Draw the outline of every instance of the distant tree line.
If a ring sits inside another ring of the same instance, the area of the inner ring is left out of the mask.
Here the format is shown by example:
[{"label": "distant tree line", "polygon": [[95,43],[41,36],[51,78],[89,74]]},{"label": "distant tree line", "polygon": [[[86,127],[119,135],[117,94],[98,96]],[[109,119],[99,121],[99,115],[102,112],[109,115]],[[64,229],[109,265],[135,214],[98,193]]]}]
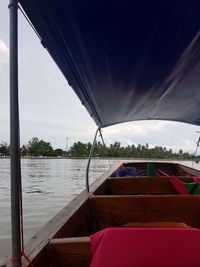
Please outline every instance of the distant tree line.
[{"label": "distant tree line", "polygon": [[[109,146],[105,146],[100,142],[96,142],[96,143],[93,155],[95,157],[106,157],[137,158],[145,158],[180,159],[194,159],[194,155],[187,152],[185,154],[181,148],[178,152],[173,152],[172,149],[167,149],[166,147],[156,146],[150,149],[148,144],[142,145],[140,144],[136,146],[136,145],[121,146],[121,142],[115,142]],[[27,145],[23,145],[21,148],[21,156],[30,156],[37,157],[41,156],[46,157],[88,157],[91,147],[91,143],[76,142],[70,147],[69,151],[64,151],[60,148],[56,149],[53,149],[50,142],[46,142],[42,140],[39,140],[36,136],[29,141]],[[10,156],[10,147],[7,143],[3,142],[0,145],[0,156]]]},{"label": "distant tree line", "polygon": [[[93,156],[100,157],[106,157],[137,158],[147,158],[178,159],[193,159],[194,155],[188,153],[187,151],[185,154],[181,148],[178,153],[173,152],[172,149],[167,150],[166,147],[156,146],[153,148],[149,148],[149,144],[142,145],[140,144],[136,146],[135,145],[121,146],[121,142],[115,142],[114,144],[110,144],[110,146],[109,147],[104,145],[100,142],[97,142],[94,151]],[[91,143],[87,143],[77,142],[72,145],[69,152],[72,157],[85,157],[89,155],[89,152],[91,148]]]},{"label": "distant tree line", "polygon": [[[41,156],[46,157],[53,157],[66,156],[66,152],[59,148],[54,150],[51,145],[50,142],[46,142],[42,140],[39,140],[36,136],[29,141],[27,145],[23,145],[20,149],[21,153],[21,156],[30,156],[37,157]],[[4,142],[0,144],[0,156],[9,156],[10,154],[10,146],[6,143]]]}]

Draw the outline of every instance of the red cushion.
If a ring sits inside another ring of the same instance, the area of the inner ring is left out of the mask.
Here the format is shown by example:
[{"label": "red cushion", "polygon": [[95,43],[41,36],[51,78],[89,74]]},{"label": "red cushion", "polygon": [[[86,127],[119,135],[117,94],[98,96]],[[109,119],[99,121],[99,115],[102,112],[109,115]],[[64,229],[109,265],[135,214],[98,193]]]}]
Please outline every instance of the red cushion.
[{"label": "red cushion", "polygon": [[91,262],[90,267],[166,267],[200,267],[200,230],[192,228],[108,228],[94,234],[90,238],[93,257]]}]

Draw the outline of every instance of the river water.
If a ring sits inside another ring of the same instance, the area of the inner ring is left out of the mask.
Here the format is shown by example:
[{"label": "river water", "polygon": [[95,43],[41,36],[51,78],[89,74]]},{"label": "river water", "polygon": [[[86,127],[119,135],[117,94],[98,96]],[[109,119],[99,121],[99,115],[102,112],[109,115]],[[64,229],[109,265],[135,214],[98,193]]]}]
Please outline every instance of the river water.
[{"label": "river water", "polygon": [[[85,172],[87,160],[83,159],[22,159],[21,163],[22,167],[23,189],[23,204],[24,226],[24,236],[25,240],[29,239],[35,233],[71,200],[85,188]],[[10,206],[10,160],[8,159],[0,158],[0,258],[11,255],[11,243]],[[98,178],[104,171],[108,169],[110,164],[121,161],[121,160],[92,159],[91,163],[90,174],[91,182]],[[186,162],[187,165],[191,166],[191,162]],[[196,167],[200,168],[196,163]]]}]

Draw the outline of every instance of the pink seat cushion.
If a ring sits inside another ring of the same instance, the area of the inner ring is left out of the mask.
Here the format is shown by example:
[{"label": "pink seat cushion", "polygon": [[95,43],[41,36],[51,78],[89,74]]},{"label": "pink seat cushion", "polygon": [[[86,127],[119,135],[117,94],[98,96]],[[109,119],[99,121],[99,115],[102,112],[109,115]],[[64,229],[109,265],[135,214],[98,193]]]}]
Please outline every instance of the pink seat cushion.
[{"label": "pink seat cushion", "polygon": [[90,267],[200,267],[200,230],[192,228],[108,228],[94,234],[90,237],[92,253],[93,257],[91,262]]}]

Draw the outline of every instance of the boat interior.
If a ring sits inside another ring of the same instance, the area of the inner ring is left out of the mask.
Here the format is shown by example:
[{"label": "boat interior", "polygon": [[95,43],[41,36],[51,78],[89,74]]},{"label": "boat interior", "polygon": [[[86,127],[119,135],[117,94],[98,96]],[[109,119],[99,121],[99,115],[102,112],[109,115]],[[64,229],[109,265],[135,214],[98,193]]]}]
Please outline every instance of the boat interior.
[{"label": "boat interior", "polygon": [[[200,176],[198,171],[188,167],[173,163],[153,163],[156,173],[152,176],[147,175],[152,173],[148,170],[148,163],[142,162],[139,163],[124,163],[117,167],[115,166],[108,171],[93,183],[90,188],[90,194],[85,191],[70,203],[32,238],[26,245],[26,254],[33,260],[34,266],[47,266],[47,261],[50,266],[89,266],[92,258],[92,254],[90,240],[90,236],[99,231],[112,228],[154,228],[165,227],[186,228],[190,227],[195,228],[200,228],[200,195],[184,194],[179,194],[170,181],[170,177],[174,176],[184,183],[193,183],[193,176]],[[149,172],[145,176],[125,177],[116,177],[117,172],[125,168],[133,168]],[[29,265],[25,259],[23,261],[24,266]],[[158,170],[167,175],[158,175]]]}]

